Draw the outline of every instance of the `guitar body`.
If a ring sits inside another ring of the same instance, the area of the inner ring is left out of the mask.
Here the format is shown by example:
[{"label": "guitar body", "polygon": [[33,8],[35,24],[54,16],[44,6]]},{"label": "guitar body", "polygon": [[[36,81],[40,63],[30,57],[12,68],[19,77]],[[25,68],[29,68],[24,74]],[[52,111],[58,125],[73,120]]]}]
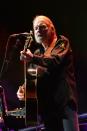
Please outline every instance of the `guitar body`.
[{"label": "guitar body", "polygon": [[[23,128],[27,127],[36,126],[38,125],[38,106],[37,91],[37,69],[29,69],[27,73],[27,79],[28,79],[26,83],[25,96],[24,106],[21,108],[19,108],[9,111],[6,112],[5,119],[4,118],[6,126],[12,128]],[[23,85],[24,87],[24,84]]]}]

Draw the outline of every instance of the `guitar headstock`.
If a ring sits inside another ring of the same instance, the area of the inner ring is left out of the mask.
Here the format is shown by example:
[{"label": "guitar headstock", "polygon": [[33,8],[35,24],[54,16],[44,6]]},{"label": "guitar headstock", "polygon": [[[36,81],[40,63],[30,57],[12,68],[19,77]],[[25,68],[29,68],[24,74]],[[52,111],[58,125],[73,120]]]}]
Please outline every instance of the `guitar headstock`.
[{"label": "guitar headstock", "polygon": [[25,118],[25,107],[23,108],[17,108],[13,110],[9,111],[6,112],[6,116],[13,116],[17,118]]}]

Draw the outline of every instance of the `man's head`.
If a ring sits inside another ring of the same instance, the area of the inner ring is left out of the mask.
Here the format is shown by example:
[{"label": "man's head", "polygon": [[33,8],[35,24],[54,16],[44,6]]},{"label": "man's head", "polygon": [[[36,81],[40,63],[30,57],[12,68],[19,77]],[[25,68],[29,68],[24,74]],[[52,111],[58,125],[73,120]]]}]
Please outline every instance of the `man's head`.
[{"label": "man's head", "polygon": [[35,39],[37,43],[49,43],[56,37],[56,33],[55,28],[52,22],[47,16],[39,15],[40,16],[36,16],[33,21],[33,27],[34,31]]}]

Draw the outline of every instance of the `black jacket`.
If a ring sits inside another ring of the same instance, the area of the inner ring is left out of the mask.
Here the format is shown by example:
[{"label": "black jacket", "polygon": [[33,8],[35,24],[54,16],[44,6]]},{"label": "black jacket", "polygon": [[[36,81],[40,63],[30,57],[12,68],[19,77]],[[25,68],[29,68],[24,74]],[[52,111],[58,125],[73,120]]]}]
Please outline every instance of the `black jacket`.
[{"label": "black jacket", "polygon": [[77,97],[76,84],[73,65],[73,60],[72,51],[70,46],[69,41],[66,37],[62,36],[60,36],[60,37],[51,51],[52,52],[48,55],[50,56],[45,56],[44,53],[45,52],[43,47],[42,46],[37,44],[35,48],[34,46],[34,49],[31,49],[34,54],[34,56],[32,60],[29,65],[35,65],[32,67],[37,67],[38,72],[37,81],[37,89],[38,99],[41,100],[43,106],[45,102],[45,106],[55,107],[59,108],[60,106],[63,107],[68,103],[72,102],[72,103],[76,104],[77,102]]}]

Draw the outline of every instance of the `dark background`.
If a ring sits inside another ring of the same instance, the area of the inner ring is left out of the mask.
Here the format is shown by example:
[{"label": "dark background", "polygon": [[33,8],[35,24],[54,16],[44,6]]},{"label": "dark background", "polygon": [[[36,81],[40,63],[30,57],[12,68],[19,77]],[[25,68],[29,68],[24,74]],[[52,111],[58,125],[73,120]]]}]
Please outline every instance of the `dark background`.
[{"label": "dark background", "polygon": [[[69,38],[73,51],[76,74],[77,87],[79,98],[79,113],[86,113],[87,111],[87,102],[86,104],[87,98],[87,39],[86,35],[87,33],[87,15],[86,0],[68,0],[70,1],[66,0],[57,1],[59,0],[54,1],[48,0],[41,0],[15,1],[11,1],[7,0],[9,1],[3,1],[0,5],[0,67],[1,71],[0,76],[1,85],[3,85],[5,89],[6,98],[9,110],[10,109],[14,108],[20,105],[20,103],[17,98],[16,96],[16,92],[18,88],[18,86],[22,83],[23,79],[23,73],[22,75],[23,68],[21,68],[20,64],[19,59],[15,59],[14,56],[17,58],[19,54],[20,47],[18,47],[19,49],[18,51],[15,45],[16,39],[17,38],[11,38],[9,42],[8,41],[9,35],[16,33],[25,32],[29,32],[32,28],[32,21],[34,17],[35,16],[39,14],[46,15],[52,19],[57,29],[57,33],[64,35]],[[5,64],[3,68],[3,63],[5,54],[6,54],[11,57]],[[23,44],[24,40],[21,40],[22,42]],[[6,49],[10,50],[6,52]],[[8,55],[9,53],[11,51],[10,55]]]}]

